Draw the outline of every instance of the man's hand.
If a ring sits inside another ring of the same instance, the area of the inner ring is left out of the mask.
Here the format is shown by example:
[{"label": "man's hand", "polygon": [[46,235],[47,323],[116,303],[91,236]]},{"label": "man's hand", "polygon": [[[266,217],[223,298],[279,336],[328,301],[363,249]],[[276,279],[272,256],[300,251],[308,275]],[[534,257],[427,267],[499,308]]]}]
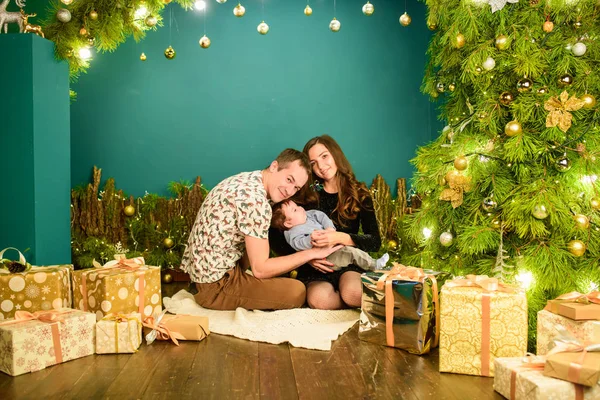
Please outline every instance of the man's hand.
[{"label": "man's hand", "polygon": [[314,247],[329,247],[343,243],[340,235],[344,235],[343,233],[339,233],[334,230],[333,231],[329,230],[315,230],[311,235],[311,242]]},{"label": "man's hand", "polygon": [[328,248],[314,248],[309,251],[314,252],[310,255],[314,255],[315,259],[309,262],[312,267],[322,272],[334,272],[330,267],[334,265],[325,259],[327,256],[343,247],[342,245],[332,247]]}]

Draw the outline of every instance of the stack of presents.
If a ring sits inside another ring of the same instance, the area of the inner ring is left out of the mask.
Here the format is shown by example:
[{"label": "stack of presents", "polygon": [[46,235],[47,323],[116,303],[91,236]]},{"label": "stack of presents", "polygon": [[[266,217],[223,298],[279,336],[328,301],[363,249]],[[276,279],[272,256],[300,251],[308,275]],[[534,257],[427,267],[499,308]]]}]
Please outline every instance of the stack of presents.
[{"label": "stack of presents", "polygon": [[74,271],[72,265],[30,266],[19,251],[18,262],[3,258],[6,249],[0,252],[0,371],[13,376],[40,370],[53,365],[94,354],[136,353],[141,344],[143,331],[149,345],[154,340],[171,340],[176,344],[181,340],[201,340],[209,334],[207,317],[165,314],[162,309],[160,267],[145,265],[143,257],[127,259],[122,255],[117,255],[114,260],[102,265],[95,263],[94,268]]},{"label": "stack of presents", "polygon": [[396,265],[389,271],[368,272],[362,275],[363,294],[359,331],[359,339],[402,349],[415,354],[425,354],[439,344],[439,371],[444,372],[493,377],[495,390],[507,399],[516,400],[555,399],[600,399],[600,292],[583,293],[571,292],[549,301],[545,309],[537,314],[537,355],[527,354],[528,314],[526,295],[521,289],[503,283],[494,278],[470,275],[463,279],[451,279],[449,274]]}]

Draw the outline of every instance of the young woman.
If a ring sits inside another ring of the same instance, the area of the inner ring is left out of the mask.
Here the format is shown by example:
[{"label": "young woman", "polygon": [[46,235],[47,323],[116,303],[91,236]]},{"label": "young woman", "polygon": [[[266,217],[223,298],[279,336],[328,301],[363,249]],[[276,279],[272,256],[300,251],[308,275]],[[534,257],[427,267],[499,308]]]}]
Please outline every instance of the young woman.
[{"label": "young woman", "polygon": [[[356,247],[367,252],[375,252],[381,248],[381,240],[372,199],[364,183],[358,182],[346,157],[337,142],[327,134],[310,139],[305,146],[303,152],[308,155],[312,168],[315,193],[313,207],[327,214],[334,223],[337,231],[314,231],[311,237],[314,246],[331,246],[339,244]],[[353,266],[334,272],[329,268],[333,265],[324,259],[310,261],[311,267],[306,265],[298,269],[298,278],[307,285],[307,302],[311,308],[324,309],[338,309],[348,307],[360,307],[362,290],[360,275],[363,271],[357,267]]]}]

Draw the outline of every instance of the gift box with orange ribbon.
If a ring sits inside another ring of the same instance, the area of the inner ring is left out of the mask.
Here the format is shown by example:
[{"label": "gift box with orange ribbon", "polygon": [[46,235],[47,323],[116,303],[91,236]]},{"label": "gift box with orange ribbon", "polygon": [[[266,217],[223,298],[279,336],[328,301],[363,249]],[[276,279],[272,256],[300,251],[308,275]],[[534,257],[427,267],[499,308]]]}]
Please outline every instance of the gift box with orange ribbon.
[{"label": "gift box with orange ribbon", "polygon": [[96,354],[136,353],[141,343],[142,320],[140,313],[133,313],[129,314],[109,314],[96,323]]},{"label": "gift box with orange ribbon", "polygon": [[74,308],[96,313],[97,320],[101,320],[105,316],[109,314],[128,314],[136,311],[144,318],[162,311],[161,285],[160,278],[160,267],[146,266],[142,256],[130,259],[121,258],[109,262],[104,265],[94,262],[94,268],[74,271],[73,276],[73,298]]},{"label": "gift box with orange ribbon", "polygon": [[527,300],[524,292],[519,289],[508,286],[495,279],[484,276],[469,275],[464,279],[456,279],[446,282],[441,292],[441,324],[439,358],[439,371],[484,376],[494,376],[494,358],[499,357],[514,357],[525,356],[527,349],[528,320],[527,313]]},{"label": "gift box with orange ribbon", "polygon": [[58,310],[39,311],[32,313],[24,311],[17,311],[14,319],[0,321],[0,370],[10,375],[14,376],[43,369],[50,366],[74,359],[94,354],[95,346],[95,327],[96,319],[94,314],[66,308]]},{"label": "gift box with orange ribbon", "polygon": [[[31,266],[20,251],[14,248],[6,248],[0,252],[0,319],[6,319],[14,317],[16,311],[20,310],[32,312],[45,310],[58,309],[72,306],[71,289],[71,283],[72,265],[36,266]],[[15,250],[19,255],[19,259],[14,261],[2,258],[7,250]]]},{"label": "gift box with orange ribbon", "polygon": [[414,354],[425,354],[437,346],[439,335],[439,304],[438,300],[439,288],[450,276],[450,274],[395,264],[391,270],[368,272],[361,275],[363,290],[362,294],[360,322],[358,335],[361,340],[403,349]]},{"label": "gift box with orange ribbon", "polygon": [[575,338],[584,342],[593,343],[600,343],[600,321],[596,320],[576,320],[557,314],[546,309],[538,312],[537,317],[537,355],[546,355],[553,345],[554,339],[558,333],[557,329],[562,327],[572,334]]},{"label": "gift box with orange ribbon", "polygon": [[543,373],[547,360],[542,356],[530,356],[526,357],[496,358],[495,363],[494,389],[504,397],[511,400],[543,400],[552,399],[595,400],[600,399],[600,386],[587,387],[547,376]]},{"label": "gift box with orange ribbon", "polygon": [[155,340],[171,340],[175,345],[179,345],[179,340],[190,341],[201,341],[210,334],[208,317],[180,314],[168,314],[164,311],[155,317],[153,316],[146,318],[143,323],[145,337],[149,345]]}]

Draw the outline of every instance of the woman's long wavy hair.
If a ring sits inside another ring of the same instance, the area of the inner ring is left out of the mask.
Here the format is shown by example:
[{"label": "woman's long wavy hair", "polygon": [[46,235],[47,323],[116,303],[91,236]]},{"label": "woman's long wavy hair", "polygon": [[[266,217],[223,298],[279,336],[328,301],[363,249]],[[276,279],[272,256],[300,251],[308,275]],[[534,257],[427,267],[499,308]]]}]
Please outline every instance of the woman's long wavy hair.
[{"label": "woman's long wavy hair", "polygon": [[[357,180],[350,164],[339,145],[333,138],[328,135],[323,135],[313,138],[308,141],[304,147],[303,151],[307,156],[310,149],[317,144],[323,144],[331,154],[337,166],[337,171],[336,175],[338,191],[338,202],[334,211],[337,211],[337,221],[341,226],[345,226],[343,220],[353,220],[358,216],[365,197],[369,196],[369,192],[364,183]],[[312,174],[313,182],[318,182],[323,185],[322,180],[315,174],[313,169]]]}]

